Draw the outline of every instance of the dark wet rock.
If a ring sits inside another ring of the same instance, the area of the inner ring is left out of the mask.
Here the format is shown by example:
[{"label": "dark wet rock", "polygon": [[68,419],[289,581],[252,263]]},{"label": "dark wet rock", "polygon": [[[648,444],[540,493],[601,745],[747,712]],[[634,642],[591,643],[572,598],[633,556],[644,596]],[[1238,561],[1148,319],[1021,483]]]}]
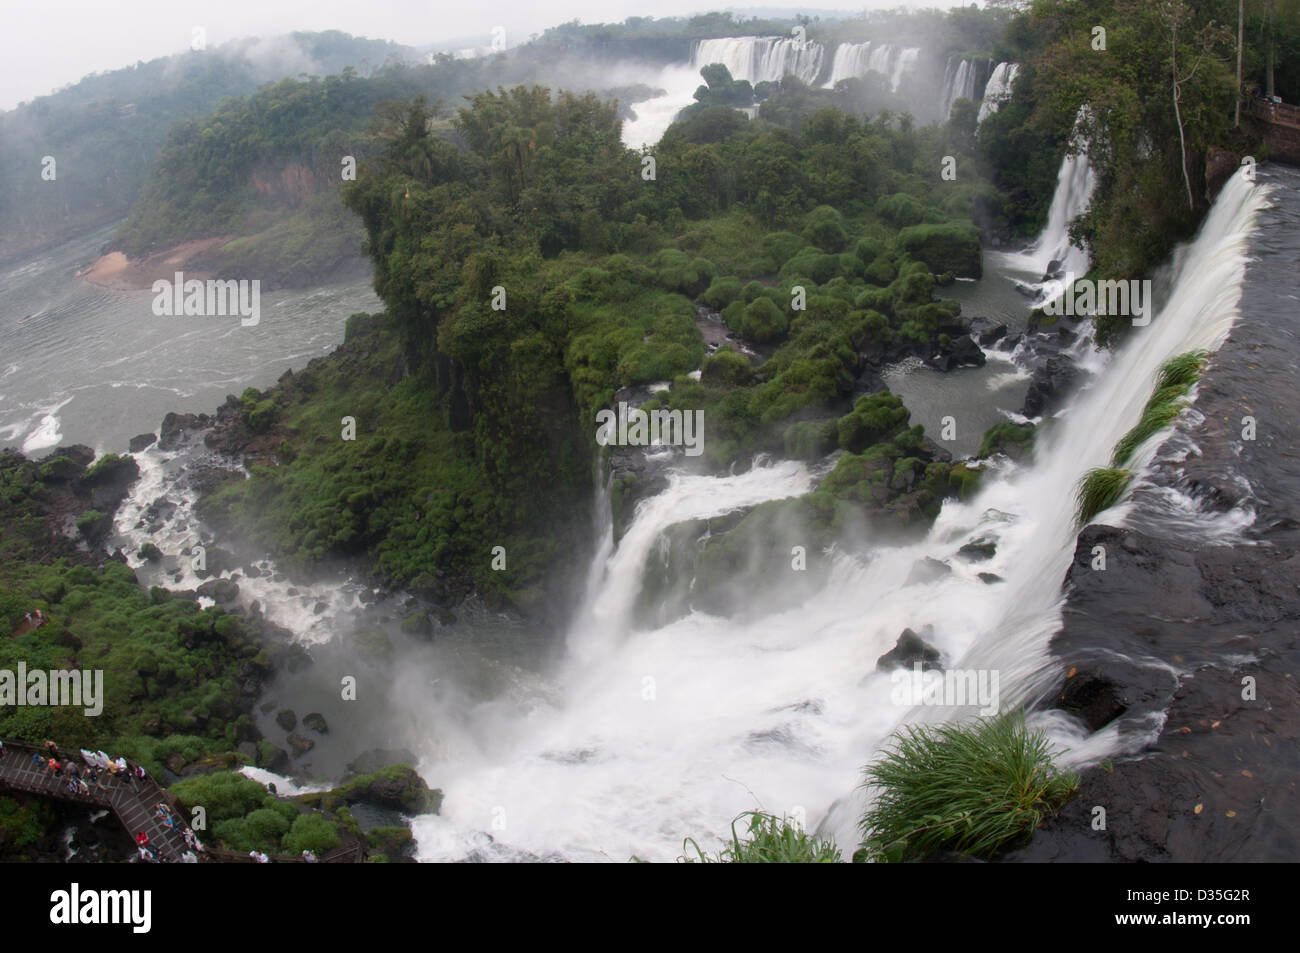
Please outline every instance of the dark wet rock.
[{"label": "dark wet rock", "polygon": [[205,547],[204,560],[204,569],[195,568],[195,574],[200,578],[206,578],[210,576],[218,576],[225,572],[232,572],[238,568],[239,560],[234,554],[220,547],[209,545]]},{"label": "dark wet rock", "polygon": [[279,774],[283,774],[290,770],[291,764],[288,753],[283,749],[266,740],[257,743],[258,749],[257,766]]},{"label": "dark wet rock", "polygon": [[131,453],[138,453],[152,446],[157,441],[157,437],[153,432],[136,436],[130,439],[128,446]]},{"label": "dark wet rock", "polygon": [[[38,461],[45,468],[54,469],[54,464],[66,468],[67,464],[71,464],[72,470],[71,477],[75,477],[95,460],[95,453],[92,448],[79,444],[75,444],[56,449]],[[65,464],[63,458],[67,458]]]},{"label": "dark wet rock", "polygon": [[278,726],[283,730],[287,732],[293,731],[297,726],[297,717],[295,712],[291,709],[284,708],[278,711],[275,719]]},{"label": "dark wet rock", "polygon": [[315,746],[315,742],[295,731],[289,734],[287,740],[293,753],[293,757],[300,757],[311,751]]},{"label": "dark wet rock", "polygon": [[1031,376],[1022,411],[1025,417],[1038,417],[1058,407],[1076,380],[1078,373],[1073,363],[1066,357],[1058,355],[1048,359],[1043,366],[1035,370]]},{"label": "dark wet rock", "polygon": [[204,429],[211,425],[212,420],[207,414],[179,414],[170,411],[164,418],[160,428],[158,445],[161,450],[175,450],[185,442],[186,437]]},{"label": "dark wet rock", "polygon": [[196,591],[199,596],[213,599],[218,604],[223,605],[236,601],[240,589],[237,584],[228,579],[218,578],[208,580],[197,587]]},{"label": "dark wet rock", "polygon": [[931,582],[943,577],[951,572],[951,567],[946,563],[930,557],[926,557],[915,564],[906,581],[905,585]]},{"label": "dark wet rock", "polygon": [[996,553],[996,544],[988,540],[980,539],[968,543],[959,548],[958,556],[969,562],[985,561],[992,558]]},{"label": "dark wet rock", "polygon": [[953,459],[951,452],[928,437],[923,437],[921,441],[921,449],[923,457],[935,462],[951,463]]},{"label": "dark wet rock", "polygon": [[[899,668],[911,669],[916,663],[920,663],[923,670],[936,670],[940,668],[941,653],[930,645],[919,635],[910,628],[906,628],[900,635],[893,649],[879,657],[877,661],[877,669],[884,671]],[[931,630],[926,626],[927,635]]]},{"label": "dark wet rock", "polygon": [[1008,332],[1007,326],[1003,323],[995,321],[986,317],[972,317],[966,321],[964,326],[981,346],[986,347],[993,345],[1006,336]]},{"label": "dark wet rock", "polygon": [[91,504],[94,509],[109,513],[113,513],[129,493],[131,485],[139,478],[139,467],[133,457],[108,455],[90,467],[81,477],[79,482],[81,487],[90,491]]},{"label": "dark wet rock", "polygon": [[980,572],[977,577],[986,584],[992,585],[1004,581],[1003,577],[993,573],[985,572]]},{"label": "dark wet rock", "polygon": [[1095,732],[1123,714],[1127,709],[1118,686],[1105,677],[1095,673],[1074,670],[1066,677],[1064,689],[1058,697],[1056,707],[1080,718],[1091,733]]},{"label": "dark wet rock", "polygon": [[328,608],[328,604],[324,601],[318,600],[313,606],[312,611],[314,615],[318,616],[324,613]]},{"label": "dark wet rock", "polygon": [[112,529],[112,514],[98,512],[92,518],[88,513],[77,519],[77,529],[83,538],[92,545],[97,545],[103,542],[108,536]]},{"label": "dark wet rock", "polygon": [[986,362],[986,358],[982,350],[969,335],[961,334],[951,340],[947,348],[942,349],[926,358],[926,364],[942,371],[948,371],[964,366],[983,366]]},{"label": "dark wet rock", "polygon": [[364,803],[409,814],[437,813],[442,800],[442,791],[430,788],[410,764],[398,763],[379,769],[372,773],[360,776],[333,790],[322,794],[300,796],[297,800],[310,805],[330,808],[343,804]]},{"label": "dark wet rock", "polygon": [[328,734],[328,725],[323,715],[318,712],[312,712],[304,716],[301,723],[307,728],[319,734]]},{"label": "dark wet rock", "polygon": [[251,579],[261,578],[264,574],[260,568],[254,564],[250,564],[244,567],[244,572],[247,577]]},{"label": "dark wet rock", "polygon": [[647,461],[642,448],[630,446],[626,447],[614,447],[611,455],[610,494],[615,540],[619,539],[630,524],[638,504],[643,500],[656,495],[668,487],[666,464]]},{"label": "dark wet rock", "polygon": [[160,561],[163,557],[162,553],[156,545],[151,542],[146,542],[141,547],[139,551],[139,557],[148,562],[155,562]]}]

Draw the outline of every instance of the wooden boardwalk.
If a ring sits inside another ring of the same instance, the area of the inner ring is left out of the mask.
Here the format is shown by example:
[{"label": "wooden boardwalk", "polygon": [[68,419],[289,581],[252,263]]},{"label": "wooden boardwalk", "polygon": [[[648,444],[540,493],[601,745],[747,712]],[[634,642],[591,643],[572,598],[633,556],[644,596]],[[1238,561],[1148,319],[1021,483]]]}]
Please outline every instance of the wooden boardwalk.
[{"label": "wooden boardwalk", "polygon": [[[66,774],[51,774],[47,767],[45,752],[37,747],[6,742],[0,760],[0,788],[35,794],[70,803],[106,808],[112,812],[133,841],[138,831],[144,831],[160,860],[179,862],[186,846],[180,830],[170,831],[156,816],[156,806],[160,801],[171,807],[178,825],[183,826],[184,820],[174,808],[173,799],[150,777],[134,779],[104,773],[99,777],[104,789],[90,783],[88,795],[69,792]],[[66,760],[66,752],[60,748],[61,760]],[[35,763],[34,756],[40,756],[40,763]]]},{"label": "wooden boardwalk", "polygon": [[[172,796],[149,777],[128,780],[123,776],[100,774],[103,789],[89,783],[89,794],[74,794],[67,789],[68,774],[50,774],[44,750],[30,745],[6,742],[0,758],[0,789],[29,793],[89,807],[100,807],[110,810],[133,841],[139,831],[147,832],[151,846],[162,862],[179,862],[186,848],[181,830],[185,821]],[[345,844],[319,857],[319,863],[356,863],[364,860],[365,847],[362,840],[345,838]],[[210,862],[257,863],[249,854],[209,847],[199,858]],[[179,829],[170,831],[156,816],[156,805],[161,802],[170,806]],[[305,863],[299,855],[270,855],[269,861],[279,863]],[[61,763],[69,753],[60,747]],[[39,764],[33,759],[40,755]]]}]

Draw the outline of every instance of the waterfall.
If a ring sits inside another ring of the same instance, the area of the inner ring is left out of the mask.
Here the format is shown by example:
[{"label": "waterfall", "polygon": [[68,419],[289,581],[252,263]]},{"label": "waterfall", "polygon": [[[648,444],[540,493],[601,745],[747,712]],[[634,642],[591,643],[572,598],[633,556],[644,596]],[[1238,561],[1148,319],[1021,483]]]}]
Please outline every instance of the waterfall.
[{"label": "waterfall", "polygon": [[857,43],[842,43],[836,47],[832,62],[830,79],[824,84],[825,88],[833,88],[835,84],[845,79],[860,77],[873,70],[885,77],[892,91],[897,92],[903,78],[914,66],[920,52],[919,48],[902,48],[887,44],[874,45],[870,42]]},{"label": "waterfall", "polygon": [[[447,749],[455,753],[422,762],[422,773],[446,792],[441,815],[415,819],[419,856],[423,860],[548,858],[579,860],[673,860],[687,835],[712,849],[738,813],[756,808],[799,817],[836,841],[847,856],[857,844],[861,768],[902,721],[968,716],[970,709],[912,708],[893,703],[890,678],[875,667],[904,627],[932,626],[934,644],[952,667],[997,671],[1003,708],[1037,696],[1055,674],[1048,646],[1061,620],[1061,583],[1075,550],[1072,493],[1087,468],[1106,464],[1114,443],[1138,421],[1159,365],[1176,353],[1219,346],[1235,319],[1251,229],[1266,196],[1239,172],[1223,189],[1196,239],[1175,257],[1177,271],[1168,301],[1123,350],[1098,356],[1098,376],[1042,435],[1034,460],[989,471],[975,499],[946,504],[929,533],[912,543],[877,541],[860,554],[840,553],[821,591],[794,606],[741,620],[693,612],[657,629],[634,631],[628,620],[646,558],[669,525],[803,492],[812,480],[801,463],[761,465],[740,476],[676,476],[661,494],[643,502],[616,550],[603,549],[593,566],[593,587],[569,634],[570,656],[550,692],[527,700],[510,719],[497,717]],[[1085,740],[1065,733],[1060,719],[1036,717],[1073,766],[1111,756],[1118,745],[1114,725]],[[971,566],[954,556],[960,546],[978,537],[997,543],[994,558]],[[924,583],[909,578],[916,562],[925,558],[948,561],[952,572]],[[1141,471],[1154,452],[1158,437],[1141,447],[1133,465]],[[781,588],[781,577],[756,582],[767,592]],[[1003,581],[988,586],[977,571],[996,573]],[[1102,518],[1122,519],[1122,506]]]},{"label": "waterfall", "polygon": [[940,121],[948,121],[953,103],[959,98],[965,98],[973,102],[978,102],[983,88],[979,83],[979,67],[974,61],[963,58],[949,57],[947,64],[944,82],[940,100]]},{"label": "waterfall", "polygon": [[[1012,266],[1045,278],[1049,270],[1053,273],[1071,272],[1081,278],[1090,268],[1088,252],[1070,243],[1069,225],[1087,210],[1096,182],[1087,151],[1087,142],[1080,137],[1078,129],[1087,112],[1086,104],[1078,112],[1072,142],[1081,149],[1077,154],[1067,154],[1062,161],[1046,224],[1035,243],[1022,253],[1005,256]],[[1044,297],[1037,305],[1047,303]]]},{"label": "waterfall", "polygon": [[999,109],[1003,102],[1010,98],[1012,91],[1012,86],[1019,71],[1019,63],[1002,62],[995,67],[985,88],[978,115],[979,123]]},{"label": "waterfall", "polygon": [[801,43],[793,38],[751,36],[697,40],[692,51],[691,66],[696,72],[713,62],[726,65],[734,79],[748,81],[753,84],[765,81],[778,82],[791,73],[805,83],[813,83],[822,71],[825,50],[821,45],[810,41]]}]

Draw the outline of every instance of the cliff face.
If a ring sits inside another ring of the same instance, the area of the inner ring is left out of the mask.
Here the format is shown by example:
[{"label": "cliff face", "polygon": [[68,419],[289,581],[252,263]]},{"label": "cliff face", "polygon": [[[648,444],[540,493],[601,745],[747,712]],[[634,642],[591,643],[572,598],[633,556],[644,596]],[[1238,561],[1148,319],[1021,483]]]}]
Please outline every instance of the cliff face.
[{"label": "cliff face", "polygon": [[[1217,861],[1294,859],[1300,821],[1296,788],[1300,767],[1300,688],[1293,675],[1300,663],[1300,430],[1294,411],[1294,370],[1300,351],[1294,320],[1295,260],[1300,248],[1300,171],[1261,165],[1259,179],[1275,187],[1273,207],[1262,214],[1252,244],[1238,322],[1201,380],[1194,409],[1205,418],[1189,435],[1195,450],[1183,460],[1168,459],[1152,473],[1153,488],[1135,494],[1136,507],[1125,528],[1091,526],[1082,531],[1065,584],[1068,595],[1063,627],[1052,647],[1068,676],[1044,702],[1078,714],[1091,729],[1117,730],[1130,755],[1116,759],[1113,771],[1087,771],[1077,797],[1011,860]],[[1226,522],[1253,510],[1254,522],[1241,534],[1218,537],[1194,529],[1206,522],[1171,520],[1165,487],[1190,495],[1201,512]],[[1094,546],[1107,550],[1106,571],[1092,569]],[[1093,830],[1096,806],[1106,808],[1106,829]]]}]

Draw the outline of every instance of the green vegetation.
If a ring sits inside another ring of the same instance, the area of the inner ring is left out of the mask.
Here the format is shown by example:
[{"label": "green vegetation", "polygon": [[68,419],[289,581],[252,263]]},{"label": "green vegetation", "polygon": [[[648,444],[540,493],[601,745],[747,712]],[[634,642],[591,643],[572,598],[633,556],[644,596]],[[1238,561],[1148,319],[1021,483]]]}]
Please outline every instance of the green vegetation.
[{"label": "green vegetation", "polygon": [[1020,425],[1008,422],[994,424],[988,428],[983,437],[977,456],[984,458],[1000,452],[1016,455],[1032,446],[1035,438],[1035,429],[1032,424]]},{"label": "green vegetation", "polygon": [[[996,58],[1022,64],[1012,100],[979,126],[978,162],[1011,201],[995,211],[1006,223],[1028,235],[1042,226],[1062,154],[1071,148],[1069,141],[1080,106],[1089,105],[1078,132],[1097,147],[1088,152],[1098,183],[1087,212],[1074,226],[1075,238],[1089,249],[1095,274],[1117,281],[1149,276],[1177,243],[1191,236],[1208,207],[1205,184],[1208,155],[1218,148],[1236,157],[1260,154],[1262,144],[1245,129],[1232,129],[1236,89],[1236,24],[1238,5],[1230,0],[1184,0],[1155,4],[1137,0],[1083,0],[1065,5],[1051,0],[1035,0],[1006,27]],[[1300,6],[1293,0],[1280,0],[1275,4],[1245,4],[1244,87],[1289,87],[1293,102],[1300,92],[1295,64],[1281,65],[1279,50],[1300,48]],[[1131,326],[1125,318],[1106,314],[1093,318],[1100,343],[1113,342]],[[1092,28],[1106,24],[1105,53],[1092,48]],[[1171,75],[1179,76],[1176,106]]]},{"label": "green vegetation", "polygon": [[1076,521],[1081,527],[1094,519],[1097,514],[1115,505],[1123,495],[1133,476],[1131,471],[1120,468],[1093,468],[1082,478],[1076,492]]},{"label": "green vegetation", "polygon": [[297,855],[305,849],[321,854],[338,846],[341,841],[339,822],[319,813],[301,813],[306,809],[291,799],[282,799],[270,794],[261,784],[235,772],[219,772],[185,779],[172,786],[171,790],[188,816],[196,806],[204,809],[215,845],[240,852],[258,850],[270,853]]},{"label": "green vegetation", "polygon": [[[683,843],[684,852],[688,847],[696,856],[685,855],[678,860],[687,863],[836,863],[841,861],[841,853],[831,841],[818,839],[808,834],[792,821],[759,811],[750,811],[733,820],[731,827],[731,843],[713,856],[705,853],[692,838],[687,838]],[[748,818],[748,838],[743,841],[735,826],[743,818]]]},{"label": "green vegetation", "polygon": [[1078,777],[1055,770],[1044,733],[1027,729],[1023,712],[1017,711],[969,723],[902,727],[882,756],[865,770],[866,784],[875,789],[875,799],[860,821],[864,844],[855,859],[896,862],[923,858],[938,851],[951,850],[986,858],[1027,839],[1043,817],[1056,811],[1077,789]]},{"label": "green vegetation", "polygon": [[[271,671],[273,657],[264,644],[259,625],[156,589],[145,593],[126,564],[80,553],[58,532],[57,513],[75,507],[83,480],[68,472],[46,484],[39,478],[52,470],[7,453],[0,456],[0,630],[0,668],[16,670],[20,660],[30,669],[103,670],[103,711],[98,717],[86,718],[81,708],[50,706],[0,706],[0,738],[38,743],[51,737],[63,744],[118,751],[159,773],[165,760],[180,755],[182,764],[216,752],[230,751],[252,734],[252,721],[244,712],[243,686],[254,686]],[[7,637],[28,611],[40,608],[50,621],[14,640]],[[90,510],[77,522],[100,523],[108,517]]]}]

